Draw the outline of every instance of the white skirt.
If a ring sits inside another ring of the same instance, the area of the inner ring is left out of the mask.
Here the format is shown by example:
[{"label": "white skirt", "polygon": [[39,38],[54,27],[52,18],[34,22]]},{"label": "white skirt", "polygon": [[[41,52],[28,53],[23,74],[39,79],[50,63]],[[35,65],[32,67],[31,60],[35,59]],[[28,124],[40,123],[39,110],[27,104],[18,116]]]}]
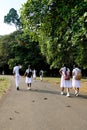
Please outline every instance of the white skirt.
[{"label": "white skirt", "polygon": [[33,74],[33,78],[36,78],[36,74]]},{"label": "white skirt", "polygon": [[27,77],[26,78],[25,83],[28,83],[26,84],[31,83],[32,83],[32,78],[30,77],[31,78]]},{"label": "white skirt", "polygon": [[73,87],[72,86],[71,80],[64,80],[63,76],[61,79],[60,87],[69,88]]},{"label": "white skirt", "polygon": [[80,88],[81,87],[81,83],[80,80],[75,80],[73,77],[72,82],[72,87],[75,88]]}]

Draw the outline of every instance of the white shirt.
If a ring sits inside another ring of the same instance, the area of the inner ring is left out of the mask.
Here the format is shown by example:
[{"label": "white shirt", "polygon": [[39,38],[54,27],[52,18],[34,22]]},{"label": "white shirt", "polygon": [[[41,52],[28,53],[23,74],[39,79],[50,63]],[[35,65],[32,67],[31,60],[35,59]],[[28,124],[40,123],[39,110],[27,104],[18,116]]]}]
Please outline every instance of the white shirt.
[{"label": "white shirt", "polygon": [[26,73],[32,72],[32,70],[30,69],[26,69]]},{"label": "white shirt", "polygon": [[[66,67],[64,67],[59,70],[62,71],[62,77],[63,77],[66,71]],[[71,69],[67,68],[67,74],[69,74],[70,70]]]},{"label": "white shirt", "polygon": [[78,72],[78,71],[82,71],[78,68],[75,68],[75,70],[74,68],[72,72],[74,73],[74,76],[76,76]]},{"label": "white shirt", "polygon": [[19,66],[15,66],[13,69],[13,74],[14,72],[15,76],[19,76],[19,71],[20,67]]}]

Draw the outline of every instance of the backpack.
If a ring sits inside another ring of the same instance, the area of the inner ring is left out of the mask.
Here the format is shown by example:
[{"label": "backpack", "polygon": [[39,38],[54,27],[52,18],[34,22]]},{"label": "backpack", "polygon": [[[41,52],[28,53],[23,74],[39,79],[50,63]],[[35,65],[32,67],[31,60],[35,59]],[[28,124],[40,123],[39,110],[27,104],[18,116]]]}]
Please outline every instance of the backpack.
[{"label": "backpack", "polygon": [[76,76],[75,77],[76,80],[81,80],[82,76],[81,71],[78,71]]},{"label": "backpack", "polygon": [[28,69],[30,70],[26,71],[26,76],[30,78],[32,75],[32,70]]},{"label": "backpack", "polygon": [[70,74],[67,74],[67,72],[65,72],[64,77],[65,80],[70,80]]},{"label": "backpack", "polygon": [[28,72],[30,73],[27,73],[27,77],[31,78],[30,77],[32,76],[32,72]]},{"label": "backpack", "polygon": [[41,72],[40,70],[39,75],[42,75],[42,71]]}]

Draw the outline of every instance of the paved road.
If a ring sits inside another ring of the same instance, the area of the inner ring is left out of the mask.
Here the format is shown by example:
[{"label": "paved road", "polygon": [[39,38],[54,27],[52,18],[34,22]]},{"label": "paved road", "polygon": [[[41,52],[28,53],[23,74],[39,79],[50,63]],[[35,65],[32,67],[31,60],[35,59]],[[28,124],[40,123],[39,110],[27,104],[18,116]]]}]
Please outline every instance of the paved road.
[{"label": "paved road", "polygon": [[0,130],[87,130],[87,95],[82,93],[81,93],[79,97],[75,97],[73,94],[73,90],[71,93],[71,97],[69,98],[64,95],[62,97],[60,94],[60,89],[58,85],[48,83],[43,81],[44,82],[42,82],[38,80],[34,82],[33,82],[31,91],[27,90],[27,87],[25,83],[25,78],[21,78],[20,91],[18,91],[16,90],[13,77],[10,77],[11,81],[11,87],[7,95],[1,100],[0,101]]}]

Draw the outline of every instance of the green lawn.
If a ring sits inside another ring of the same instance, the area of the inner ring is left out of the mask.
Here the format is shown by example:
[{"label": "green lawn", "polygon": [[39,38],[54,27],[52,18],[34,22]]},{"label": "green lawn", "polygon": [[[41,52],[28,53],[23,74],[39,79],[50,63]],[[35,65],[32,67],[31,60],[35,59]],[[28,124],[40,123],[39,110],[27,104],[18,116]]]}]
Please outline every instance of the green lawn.
[{"label": "green lawn", "polygon": [[8,78],[1,76],[0,77],[0,97],[4,94],[6,93],[10,86],[10,80]]},{"label": "green lawn", "polygon": [[47,77],[44,77],[43,80],[51,83],[59,84],[60,82],[60,78]]}]

